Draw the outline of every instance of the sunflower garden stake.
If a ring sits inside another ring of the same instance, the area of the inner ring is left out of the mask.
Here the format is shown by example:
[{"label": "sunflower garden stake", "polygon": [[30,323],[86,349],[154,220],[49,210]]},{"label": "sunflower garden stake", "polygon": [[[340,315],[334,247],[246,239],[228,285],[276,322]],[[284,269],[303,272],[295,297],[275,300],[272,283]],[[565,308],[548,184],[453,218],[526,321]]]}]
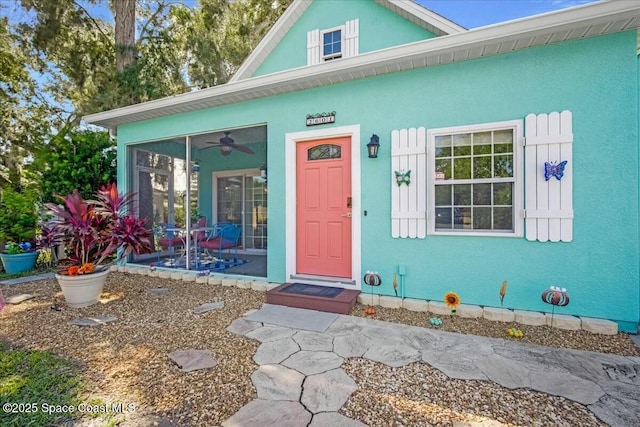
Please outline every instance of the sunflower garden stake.
[{"label": "sunflower garden stake", "polygon": [[456,313],[457,306],[460,304],[460,298],[457,293],[453,292],[449,292],[445,294],[444,299],[445,304],[451,309],[451,313],[452,315]]}]

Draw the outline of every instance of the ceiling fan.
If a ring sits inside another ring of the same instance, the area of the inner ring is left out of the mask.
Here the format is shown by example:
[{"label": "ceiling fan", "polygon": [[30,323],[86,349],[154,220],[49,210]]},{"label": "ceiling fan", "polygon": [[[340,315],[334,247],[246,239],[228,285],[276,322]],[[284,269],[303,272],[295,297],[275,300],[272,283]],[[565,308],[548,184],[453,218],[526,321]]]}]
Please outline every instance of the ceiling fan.
[{"label": "ceiling fan", "polygon": [[229,137],[230,132],[226,131],[224,133],[225,135],[217,142],[213,141],[205,143],[211,144],[211,147],[203,148],[205,149],[212,148],[218,146],[220,147],[220,153],[224,156],[228,156],[233,150],[237,150],[244,153],[249,154],[256,154],[253,150],[245,146],[240,145],[235,143],[233,138]]}]

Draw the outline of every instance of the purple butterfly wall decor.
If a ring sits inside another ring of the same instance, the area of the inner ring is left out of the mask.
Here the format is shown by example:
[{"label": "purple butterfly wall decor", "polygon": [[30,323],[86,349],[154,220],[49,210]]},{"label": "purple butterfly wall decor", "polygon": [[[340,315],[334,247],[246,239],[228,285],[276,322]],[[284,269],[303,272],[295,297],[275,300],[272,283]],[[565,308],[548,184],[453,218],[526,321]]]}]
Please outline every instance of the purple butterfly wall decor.
[{"label": "purple butterfly wall decor", "polygon": [[545,162],[544,166],[545,168],[545,181],[549,181],[552,176],[557,178],[557,180],[561,180],[564,175],[565,166],[569,162],[565,160],[559,163],[555,162]]}]

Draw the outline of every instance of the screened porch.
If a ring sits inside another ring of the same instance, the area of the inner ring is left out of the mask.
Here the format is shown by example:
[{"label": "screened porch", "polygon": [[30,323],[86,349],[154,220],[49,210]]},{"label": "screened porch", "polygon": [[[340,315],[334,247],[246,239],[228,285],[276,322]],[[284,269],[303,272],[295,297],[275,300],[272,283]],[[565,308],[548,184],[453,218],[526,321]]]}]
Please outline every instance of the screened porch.
[{"label": "screened porch", "polygon": [[153,229],[153,253],[131,259],[130,263],[149,265],[158,268],[170,268],[266,277],[268,206],[266,140],[266,125],[228,129],[128,145],[127,154],[129,187],[136,195],[139,216],[148,220],[149,227]]}]

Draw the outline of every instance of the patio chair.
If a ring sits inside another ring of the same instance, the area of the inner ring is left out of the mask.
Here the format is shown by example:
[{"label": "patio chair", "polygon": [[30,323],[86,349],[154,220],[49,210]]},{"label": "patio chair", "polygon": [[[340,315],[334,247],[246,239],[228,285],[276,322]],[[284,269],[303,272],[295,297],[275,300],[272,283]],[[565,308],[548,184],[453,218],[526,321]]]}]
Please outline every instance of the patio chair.
[{"label": "patio chair", "polygon": [[[196,231],[192,233],[194,245],[198,250],[199,248],[199,242],[207,238],[207,234],[206,231]],[[207,227],[207,217],[205,216],[200,216],[194,227],[197,228],[203,228]]]},{"label": "patio chair", "polygon": [[[175,255],[177,249],[185,247],[185,241],[183,236],[178,232],[170,230],[177,227],[173,224],[157,224],[153,228],[156,244],[159,247],[163,249],[167,249],[169,253],[171,266],[174,266],[179,260],[176,261],[173,255]],[[158,261],[160,261],[160,253],[158,250]],[[183,253],[180,259],[185,255]]]},{"label": "patio chair", "polygon": [[[202,249],[208,251],[216,251],[217,253],[214,269],[221,271],[227,268],[240,264],[237,253],[238,247],[238,243],[242,229],[240,225],[236,225],[231,223],[218,223],[214,224],[209,236],[201,241],[199,245]],[[223,250],[226,250],[229,255],[233,249],[234,257],[230,260],[223,260]]]}]

